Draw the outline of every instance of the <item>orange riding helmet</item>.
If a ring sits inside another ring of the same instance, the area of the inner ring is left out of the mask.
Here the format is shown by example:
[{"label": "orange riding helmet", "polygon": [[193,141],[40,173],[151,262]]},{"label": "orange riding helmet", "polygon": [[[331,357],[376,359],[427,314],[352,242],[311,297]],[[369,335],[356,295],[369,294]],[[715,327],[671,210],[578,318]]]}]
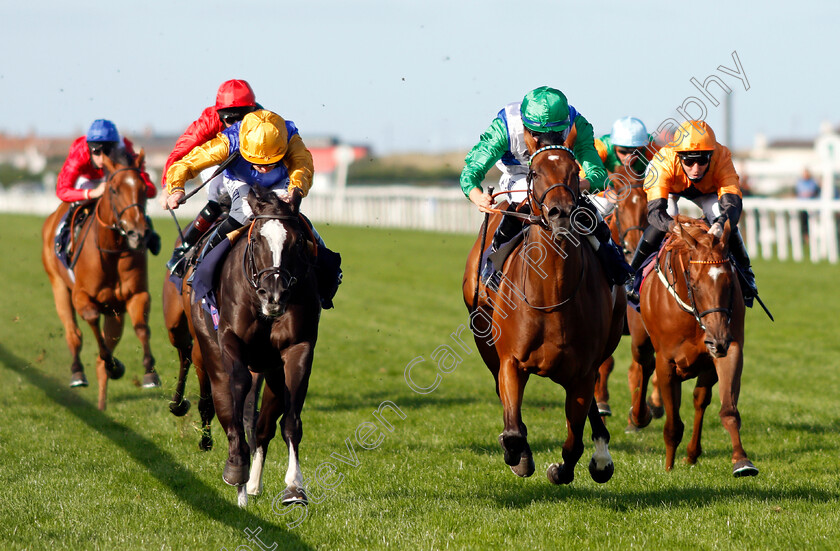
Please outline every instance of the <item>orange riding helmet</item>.
[{"label": "orange riding helmet", "polygon": [[673,149],[676,153],[682,153],[714,151],[716,143],[716,138],[714,133],[710,126],[704,121],[698,121],[686,121],[677,128],[674,139],[671,145]]}]

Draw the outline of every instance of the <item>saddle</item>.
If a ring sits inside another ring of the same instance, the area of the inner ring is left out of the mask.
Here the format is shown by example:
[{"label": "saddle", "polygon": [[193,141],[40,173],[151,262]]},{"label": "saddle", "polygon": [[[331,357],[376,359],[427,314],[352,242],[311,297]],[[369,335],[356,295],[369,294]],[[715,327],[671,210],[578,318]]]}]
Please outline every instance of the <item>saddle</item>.
[{"label": "saddle", "polygon": [[54,242],[56,256],[68,270],[72,270],[75,263],[74,256],[79,257],[76,255],[80,237],[80,233],[84,223],[93,211],[97,200],[93,200],[71,203],[63,218],[57,228]]}]

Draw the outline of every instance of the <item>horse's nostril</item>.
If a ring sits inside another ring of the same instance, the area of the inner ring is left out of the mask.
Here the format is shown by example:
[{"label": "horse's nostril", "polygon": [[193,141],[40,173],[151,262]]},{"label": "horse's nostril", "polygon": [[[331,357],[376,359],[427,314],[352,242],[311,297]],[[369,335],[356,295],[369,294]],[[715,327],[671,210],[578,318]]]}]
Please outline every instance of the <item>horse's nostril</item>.
[{"label": "horse's nostril", "polygon": [[555,207],[553,207],[549,210],[547,215],[549,219],[553,219],[558,217],[561,216],[561,212],[559,208]]}]

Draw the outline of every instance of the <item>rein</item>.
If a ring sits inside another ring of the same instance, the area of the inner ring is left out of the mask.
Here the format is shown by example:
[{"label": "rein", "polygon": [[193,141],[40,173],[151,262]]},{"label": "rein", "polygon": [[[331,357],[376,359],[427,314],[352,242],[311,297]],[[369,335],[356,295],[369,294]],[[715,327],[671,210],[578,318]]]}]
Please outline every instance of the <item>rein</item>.
[{"label": "rein", "polygon": [[246,279],[254,290],[258,290],[265,279],[271,276],[276,276],[281,277],[287,289],[291,288],[299,281],[288,270],[279,266],[273,266],[260,270],[256,267],[256,261],[254,253],[255,238],[253,238],[253,232],[257,220],[267,220],[290,221],[300,220],[297,215],[256,215],[249,229],[245,253],[243,257],[243,272]]},{"label": "rein", "polygon": [[[126,231],[118,225],[123,215],[129,210],[136,207],[145,216],[143,205],[139,202],[132,203],[121,210],[118,210],[112,197],[110,203],[112,212],[115,222],[111,224],[106,223],[103,219],[99,211],[103,201],[99,199],[94,210],[94,216],[98,224],[105,228],[116,232],[122,236],[127,237]],[[130,171],[139,174],[141,173],[140,169],[135,167],[124,167],[116,170],[110,174],[106,182],[110,184],[116,175],[122,172]],[[100,252],[113,254],[127,252],[129,248],[117,249],[104,249],[100,247],[97,238],[97,247]],[[117,193],[116,189],[109,185],[107,187],[109,193],[113,196]]]},{"label": "rein", "polygon": [[[702,318],[712,313],[719,312],[726,313],[727,319],[731,319],[732,309],[732,297],[734,292],[732,284],[730,287],[730,307],[726,308],[722,307],[711,308],[700,312],[696,304],[695,294],[696,292],[693,288],[688,267],[684,268],[683,272],[683,276],[690,304],[681,298],[676,289],[676,278],[671,261],[672,250],[666,253],[665,260],[666,266],[674,281],[672,285],[666,276],[663,272],[659,261],[655,262],[654,269],[668,292],[675,300],[680,308],[694,317],[703,331],[707,331]],[[692,260],[689,255],[689,264],[706,265],[718,265],[730,262],[729,256],[721,260]]]}]

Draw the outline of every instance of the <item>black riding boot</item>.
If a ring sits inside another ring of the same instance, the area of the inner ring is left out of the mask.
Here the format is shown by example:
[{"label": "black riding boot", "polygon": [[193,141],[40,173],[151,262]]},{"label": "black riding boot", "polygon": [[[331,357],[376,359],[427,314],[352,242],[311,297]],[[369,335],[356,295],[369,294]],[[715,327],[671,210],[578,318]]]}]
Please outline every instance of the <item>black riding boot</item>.
[{"label": "black riding boot", "polygon": [[[211,236],[204,245],[198,258],[195,264],[200,264],[203,259],[207,256],[212,249],[225,240],[228,234],[242,227],[243,224],[229,216],[216,227]],[[194,270],[187,282],[191,284],[195,274]]]},{"label": "black riding boot", "polygon": [[162,245],[160,235],[155,231],[150,217],[146,216],[146,220],[148,228],[146,245],[148,250],[155,256],[156,256],[160,253]]},{"label": "black riding boot", "polygon": [[610,285],[623,285],[632,275],[632,271],[619,247],[613,241],[609,227],[589,200],[585,198],[579,205],[588,211],[591,217],[597,222],[590,235],[597,240],[597,247],[590,241],[604,269]]},{"label": "black riding boot", "polygon": [[[522,231],[523,223],[522,219],[514,216],[505,215],[496,230],[491,241],[490,249],[487,254],[487,256],[499,250],[500,247],[515,237]],[[482,269],[481,278],[485,282],[496,270],[491,260],[488,257]],[[514,213],[519,205],[515,203],[510,203],[505,211]]]},{"label": "black riding boot", "polygon": [[755,296],[757,296],[757,288],[755,280],[755,276],[751,268],[751,264],[750,259],[741,235],[736,225],[731,231],[728,244],[731,256],[739,269],[740,278],[745,306],[752,307]]},{"label": "black riding boot", "polygon": [[627,293],[628,300],[639,303],[639,296],[635,289],[635,278],[637,273],[646,259],[658,250],[664,237],[665,233],[652,226],[648,226],[637,246],[630,264],[632,272],[631,277],[625,285],[625,289]]},{"label": "black riding boot", "polygon": [[222,212],[220,205],[210,200],[201,211],[196,218],[187,228],[183,235],[182,243],[175,247],[172,257],[166,265],[170,272],[178,277],[182,277],[186,269],[186,262],[182,262],[186,254],[199,239],[212,225]]}]

